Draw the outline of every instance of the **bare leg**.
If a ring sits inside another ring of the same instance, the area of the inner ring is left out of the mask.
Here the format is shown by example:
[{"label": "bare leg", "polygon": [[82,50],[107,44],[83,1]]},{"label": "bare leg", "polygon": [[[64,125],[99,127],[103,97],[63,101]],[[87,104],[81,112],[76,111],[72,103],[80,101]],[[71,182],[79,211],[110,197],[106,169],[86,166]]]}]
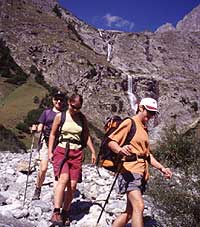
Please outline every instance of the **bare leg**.
[{"label": "bare leg", "polygon": [[128,199],[127,197],[127,202],[126,209],[124,213],[120,214],[114,222],[112,226],[113,227],[123,227],[127,224],[130,219],[132,215],[132,208],[131,204]]},{"label": "bare leg", "polygon": [[112,226],[113,227],[125,227],[125,226],[132,217],[132,227],[143,227],[143,216],[144,204],[141,192],[138,190],[133,190],[135,191],[128,192],[127,195],[127,204],[126,211],[117,217]]},{"label": "bare leg", "polygon": [[66,173],[62,173],[64,174],[61,174],[58,180],[57,185],[55,189],[54,198],[54,207],[57,208],[61,208],[62,206],[63,201],[64,197],[64,192],[67,185],[69,179],[69,175]]},{"label": "bare leg", "polygon": [[74,195],[75,190],[76,192],[77,181],[72,180],[68,182],[67,187],[67,191],[65,193],[65,200],[64,198],[63,208],[65,211],[69,211],[70,209],[71,203],[73,199]]},{"label": "bare leg", "polygon": [[56,189],[58,183],[59,182],[54,179],[53,184],[53,188],[54,194]]},{"label": "bare leg", "polygon": [[41,188],[44,181],[45,180],[45,176],[47,171],[48,165],[48,160],[41,160],[40,163],[39,171],[37,177],[36,187],[39,188]]},{"label": "bare leg", "polygon": [[137,190],[135,190],[127,193],[128,199],[130,201],[132,208],[133,206],[132,221],[132,227],[142,227],[144,226],[143,221],[144,202],[142,196],[141,191]]}]

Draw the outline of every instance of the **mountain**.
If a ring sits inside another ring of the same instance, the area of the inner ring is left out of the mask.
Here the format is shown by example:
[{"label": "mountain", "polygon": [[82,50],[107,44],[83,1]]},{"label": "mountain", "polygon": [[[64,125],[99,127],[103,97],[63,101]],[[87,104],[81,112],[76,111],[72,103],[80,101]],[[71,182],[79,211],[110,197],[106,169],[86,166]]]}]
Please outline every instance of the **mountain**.
[{"label": "mountain", "polygon": [[[151,96],[159,101],[160,114],[157,120],[158,124],[150,138],[158,140],[159,134],[169,125],[176,125],[178,130],[187,131],[194,123],[199,121],[200,92],[199,87],[200,79],[199,75],[200,71],[200,24],[199,20],[200,6],[197,7],[180,21],[175,28],[168,24],[159,29],[154,33],[146,31],[138,33],[128,33],[117,31],[98,30],[82,21],[60,6],[55,0],[48,1],[33,0],[29,1],[21,0],[16,1],[6,0],[0,2],[0,36],[9,50],[12,58],[15,62],[29,77],[33,76],[31,70],[34,66],[47,83],[64,91],[68,94],[77,91],[83,95],[84,99],[83,111],[94,126],[101,130],[106,117],[115,114],[125,115],[133,113],[130,103],[130,92],[128,86],[131,90],[133,98],[139,99],[145,96]],[[107,60],[107,50],[109,44],[111,48],[111,57]]]},{"label": "mountain", "polygon": [[191,12],[187,15],[180,21],[177,24],[176,29],[181,32],[185,33],[194,32],[199,32],[200,30],[200,13],[199,15],[200,10],[200,6],[198,6],[191,11],[193,12]]},{"label": "mountain", "polygon": [[[36,109],[49,92],[49,86],[59,88],[69,95],[77,90],[84,98],[83,111],[89,120],[89,125],[94,137],[95,145],[99,145],[103,130],[104,119],[108,116],[133,114],[135,105],[130,102],[148,95],[158,100],[160,112],[158,116],[150,126],[157,126],[149,131],[152,144],[159,141],[160,136],[164,136],[163,143],[159,144],[159,149],[153,151],[156,157],[173,170],[173,180],[165,181],[151,169],[153,174],[150,180],[149,196],[145,196],[146,223],[150,226],[177,226],[186,227],[199,225],[199,207],[200,202],[199,183],[199,151],[200,117],[199,113],[200,99],[200,32],[199,25],[200,5],[187,15],[174,27],[168,23],[160,27],[154,32],[127,33],[118,31],[99,30],[80,20],[68,11],[60,7],[56,0],[0,0],[0,134],[0,151],[3,144],[4,151],[10,149],[12,142],[14,152],[17,146],[23,148],[18,142],[15,133],[23,140],[24,134],[16,130],[16,125],[23,122],[27,114]],[[30,175],[27,194],[27,207],[22,205],[26,176],[15,169],[20,160],[29,160],[29,154],[13,154],[9,153],[0,153],[0,192],[0,223],[16,226],[31,226],[27,223],[19,223],[17,219],[25,219],[38,226],[48,226],[48,221],[51,214],[52,202],[50,186],[45,185],[42,200],[35,203],[30,201],[35,180],[36,172]],[[110,187],[111,180],[105,177],[105,182],[97,176],[96,168],[85,166],[83,170],[83,183],[79,185],[81,193],[74,202],[73,226],[89,226],[88,222],[92,220],[91,227],[96,220],[100,210],[98,203],[103,201],[101,195],[105,195]],[[106,208],[103,221],[107,222],[105,226],[110,225],[110,221],[114,219],[116,213],[120,212],[125,204],[115,193]],[[174,125],[180,134],[168,129]],[[108,47],[111,48],[111,56],[107,55]]]}]

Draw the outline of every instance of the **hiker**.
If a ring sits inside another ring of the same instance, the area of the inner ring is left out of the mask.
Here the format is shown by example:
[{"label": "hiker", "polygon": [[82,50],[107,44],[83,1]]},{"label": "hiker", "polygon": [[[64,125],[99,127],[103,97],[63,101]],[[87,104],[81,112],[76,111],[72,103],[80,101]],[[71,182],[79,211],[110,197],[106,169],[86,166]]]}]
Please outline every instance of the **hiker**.
[{"label": "hiker", "polygon": [[168,179],[172,178],[172,173],[170,169],[165,167],[159,162],[158,162],[150,152],[148,134],[147,135],[146,125],[148,121],[152,118],[158,113],[157,104],[156,100],[149,98],[143,98],[140,103],[136,115],[132,117],[134,121],[136,126],[136,130],[135,134],[129,144],[122,146],[131,127],[131,119],[127,119],[123,121],[120,125],[109,137],[110,141],[108,145],[111,150],[124,158],[124,160],[118,179],[119,193],[127,195],[127,203],[125,212],[118,216],[112,225],[112,227],[125,227],[129,220],[131,219],[132,227],[143,227],[143,217],[144,203],[142,195],[145,190],[146,183],[149,176],[148,168],[148,164],[150,164],[157,169]]},{"label": "hiker", "polygon": [[59,91],[53,95],[52,101],[53,107],[53,108],[48,109],[44,110],[38,120],[39,125],[33,125],[31,129],[34,132],[41,132],[40,138],[38,143],[39,157],[40,162],[39,169],[37,177],[36,186],[32,200],[40,200],[41,188],[44,181],[48,166],[48,142],[50,133],[54,118],[55,118],[56,114],[60,112],[64,107],[64,105],[65,95]]},{"label": "hiker", "polygon": [[[86,117],[82,114],[80,110],[82,106],[83,100],[82,96],[77,94],[73,94],[68,101],[68,109],[65,114],[65,121],[60,131],[60,141],[54,151],[52,150],[57,131],[59,127],[61,121],[62,115],[58,114],[55,118],[50,135],[49,144],[49,160],[52,162],[54,170],[55,180],[57,180],[57,185],[55,189],[54,200],[54,210],[50,221],[54,224],[60,225],[64,224],[66,226],[70,225],[69,213],[70,207],[73,197],[81,172],[83,153],[82,149],[87,145],[91,152],[91,160],[92,164],[95,164],[96,158],[95,151],[89,132]],[[65,188],[67,190],[65,193]]]}]

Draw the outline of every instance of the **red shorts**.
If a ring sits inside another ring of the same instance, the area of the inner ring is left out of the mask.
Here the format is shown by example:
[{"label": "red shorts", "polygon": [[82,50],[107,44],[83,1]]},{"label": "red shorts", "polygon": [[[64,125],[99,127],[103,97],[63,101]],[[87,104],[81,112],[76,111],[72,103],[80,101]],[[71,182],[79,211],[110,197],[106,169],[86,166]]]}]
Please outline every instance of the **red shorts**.
[{"label": "red shorts", "polygon": [[72,180],[78,181],[80,174],[81,176],[81,171],[83,154],[82,150],[68,150],[67,160],[65,162],[62,167],[61,171],[60,171],[60,167],[61,163],[64,158],[65,150],[66,149],[58,146],[57,146],[55,150],[54,149],[53,160],[53,167],[54,171],[55,179],[58,179],[59,175],[59,172],[60,174],[64,173],[68,173],[71,181]]}]

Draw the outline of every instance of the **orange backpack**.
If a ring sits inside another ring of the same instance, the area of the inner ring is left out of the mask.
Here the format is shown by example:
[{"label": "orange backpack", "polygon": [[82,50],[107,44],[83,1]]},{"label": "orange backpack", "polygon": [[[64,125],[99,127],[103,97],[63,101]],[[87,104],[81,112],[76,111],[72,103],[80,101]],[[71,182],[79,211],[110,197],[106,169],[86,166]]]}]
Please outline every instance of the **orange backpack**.
[{"label": "orange backpack", "polygon": [[118,155],[111,150],[108,146],[108,143],[110,140],[108,136],[117,129],[122,122],[127,119],[131,119],[132,123],[131,129],[130,130],[128,134],[124,144],[129,144],[132,139],[134,136],[136,131],[136,127],[135,123],[133,119],[129,117],[123,119],[119,116],[116,115],[108,118],[104,126],[105,134],[101,143],[100,150],[97,159],[97,165],[105,168],[113,172],[117,172],[120,161],[121,161],[119,155]]}]

